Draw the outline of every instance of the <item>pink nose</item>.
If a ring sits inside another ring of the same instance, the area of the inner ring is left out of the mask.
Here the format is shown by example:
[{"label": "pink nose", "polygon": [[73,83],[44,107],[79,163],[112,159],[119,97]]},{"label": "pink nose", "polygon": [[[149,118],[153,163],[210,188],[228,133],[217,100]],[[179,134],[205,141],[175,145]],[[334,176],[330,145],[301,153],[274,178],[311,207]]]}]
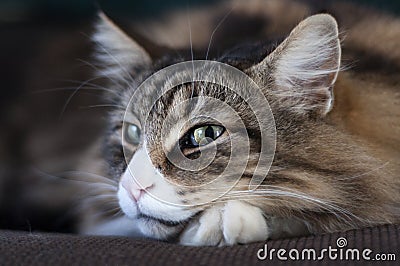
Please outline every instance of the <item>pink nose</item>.
[{"label": "pink nose", "polygon": [[132,198],[133,196],[133,200],[138,201],[143,194],[145,193],[145,189],[131,189],[128,191],[131,196]]},{"label": "pink nose", "polygon": [[128,194],[132,200],[137,202],[146,192],[146,190],[151,189],[149,188],[153,187],[153,184],[148,185],[144,186],[139,186],[136,182],[132,181],[122,181],[122,185],[128,193]]}]

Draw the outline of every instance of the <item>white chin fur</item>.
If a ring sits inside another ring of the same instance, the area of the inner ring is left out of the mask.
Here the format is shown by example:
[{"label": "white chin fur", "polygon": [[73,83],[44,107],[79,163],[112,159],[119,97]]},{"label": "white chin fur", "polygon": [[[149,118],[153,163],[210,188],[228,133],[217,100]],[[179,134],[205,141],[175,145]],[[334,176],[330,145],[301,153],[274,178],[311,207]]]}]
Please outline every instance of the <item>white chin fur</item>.
[{"label": "white chin fur", "polygon": [[191,210],[186,210],[181,207],[168,204],[161,201],[149,195],[144,195],[138,203],[139,208],[140,212],[146,215],[160,219],[168,221],[177,222],[185,220],[191,217],[195,212]]},{"label": "white chin fur", "polygon": [[133,218],[133,219],[137,217],[139,212],[136,203],[130,199],[130,198],[127,191],[125,189],[120,182],[119,187],[117,194],[119,202],[119,204],[122,210],[129,218]]}]

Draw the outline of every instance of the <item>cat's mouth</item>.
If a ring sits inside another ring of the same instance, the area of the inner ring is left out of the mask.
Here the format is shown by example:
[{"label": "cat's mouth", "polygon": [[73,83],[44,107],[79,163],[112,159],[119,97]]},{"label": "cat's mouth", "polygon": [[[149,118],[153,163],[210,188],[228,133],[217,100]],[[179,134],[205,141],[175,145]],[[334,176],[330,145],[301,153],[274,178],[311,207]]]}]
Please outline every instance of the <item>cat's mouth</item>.
[{"label": "cat's mouth", "polygon": [[171,227],[181,226],[183,227],[192,219],[198,215],[199,215],[200,211],[183,220],[175,221],[167,220],[155,217],[141,213],[138,216],[139,219],[143,219],[149,221],[154,221],[166,226]]},{"label": "cat's mouth", "polygon": [[190,219],[192,218],[190,216],[188,219],[181,221],[174,221],[166,220],[158,218],[141,213],[138,216],[139,219],[143,219],[153,221],[155,221],[166,226],[172,227],[184,224],[185,223]]}]

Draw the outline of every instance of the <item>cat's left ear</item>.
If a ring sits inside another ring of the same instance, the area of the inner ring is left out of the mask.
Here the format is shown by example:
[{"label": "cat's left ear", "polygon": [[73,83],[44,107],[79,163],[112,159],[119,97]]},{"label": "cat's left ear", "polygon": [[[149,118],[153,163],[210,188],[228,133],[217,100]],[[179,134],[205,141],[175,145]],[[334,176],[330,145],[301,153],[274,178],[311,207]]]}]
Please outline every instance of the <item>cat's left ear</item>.
[{"label": "cat's left ear", "polygon": [[129,75],[133,74],[140,68],[149,66],[152,61],[148,53],[137,43],[117,26],[101,11],[98,15],[99,18],[95,26],[95,31],[92,38],[96,45],[96,53],[95,55],[101,66],[98,74],[101,76],[106,76],[113,79],[122,79]]},{"label": "cat's left ear", "polygon": [[289,108],[295,112],[303,114],[310,112],[316,112],[321,115],[326,115],[331,109],[333,105],[333,87],[340,69],[341,48],[338,33],[338,27],[335,19],[331,16],[327,14],[318,14],[310,17],[302,21],[299,25],[295,27],[287,38],[269,55],[261,62],[252,68],[251,72],[263,80],[268,80],[268,90],[278,101],[280,106],[284,108]]}]

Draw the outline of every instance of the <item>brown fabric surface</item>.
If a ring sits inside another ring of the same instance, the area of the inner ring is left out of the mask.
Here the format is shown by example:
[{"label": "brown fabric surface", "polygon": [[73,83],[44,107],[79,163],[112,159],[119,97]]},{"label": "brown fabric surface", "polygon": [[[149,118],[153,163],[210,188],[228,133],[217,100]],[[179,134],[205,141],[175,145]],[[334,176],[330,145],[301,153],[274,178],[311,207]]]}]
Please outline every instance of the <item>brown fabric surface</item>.
[{"label": "brown fabric surface", "polygon": [[45,233],[32,233],[13,231],[0,231],[0,265],[147,265],[279,265],[290,263],[300,265],[311,265],[318,264],[333,265],[352,265],[356,264],[365,265],[399,265],[400,257],[399,251],[400,247],[400,225],[385,225],[383,226],[330,234],[272,241],[267,241],[268,249],[276,249],[283,248],[288,251],[294,247],[300,251],[305,248],[314,248],[318,251],[329,246],[337,248],[336,242],[339,237],[344,237],[347,241],[347,245],[343,250],[347,248],[356,248],[360,250],[360,257],[362,249],[369,248],[373,252],[368,256],[372,257],[377,253],[394,253],[397,261],[378,262],[374,261],[331,260],[326,255],[323,261],[302,260],[298,261],[281,261],[275,256],[272,261],[268,259],[261,261],[257,258],[257,252],[266,243],[258,243],[228,247],[190,247],[144,239],[135,239],[124,237],[111,237],[85,236]]}]

